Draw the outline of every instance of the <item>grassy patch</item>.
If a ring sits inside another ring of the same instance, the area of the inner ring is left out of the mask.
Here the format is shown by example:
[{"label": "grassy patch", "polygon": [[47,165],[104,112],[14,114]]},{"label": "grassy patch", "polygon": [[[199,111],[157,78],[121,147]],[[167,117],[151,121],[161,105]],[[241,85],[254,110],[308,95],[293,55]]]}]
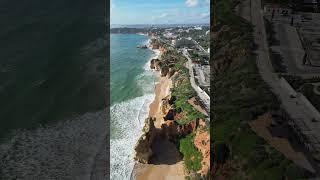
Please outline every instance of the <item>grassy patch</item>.
[{"label": "grassy patch", "polygon": [[183,155],[184,163],[187,170],[191,172],[195,172],[201,169],[201,161],[202,159],[201,154],[195,147],[193,141],[194,143],[194,134],[190,134],[184,138],[180,140],[180,151]]},{"label": "grassy patch", "polygon": [[198,118],[204,118],[204,115],[198,111],[191,105],[187,102],[190,98],[196,95],[196,94],[192,87],[191,86],[190,81],[189,81],[187,76],[183,75],[183,73],[179,74],[181,80],[179,84],[172,89],[172,96],[175,96],[177,100],[175,101],[174,106],[177,110],[182,111],[184,115],[182,119],[177,122],[180,124],[186,124],[197,119]]},{"label": "grassy patch", "polygon": [[182,112],[184,115],[182,119],[177,122],[180,124],[186,124],[197,119],[198,118],[204,118],[204,115],[198,111],[191,105],[187,102],[190,98],[195,96],[197,94],[196,93],[192,87],[189,78],[189,73],[187,68],[183,65],[186,61],[186,59],[182,57],[178,57],[176,63],[174,67],[175,69],[178,73],[176,77],[173,80],[174,85],[172,89],[172,96],[176,96],[176,100],[174,104],[174,108]]}]

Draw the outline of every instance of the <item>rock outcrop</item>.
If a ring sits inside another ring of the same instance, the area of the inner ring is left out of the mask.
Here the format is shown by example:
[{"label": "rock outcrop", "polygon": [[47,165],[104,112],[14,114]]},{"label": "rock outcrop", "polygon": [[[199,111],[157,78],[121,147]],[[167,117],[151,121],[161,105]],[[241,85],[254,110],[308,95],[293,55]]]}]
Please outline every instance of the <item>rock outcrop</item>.
[{"label": "rock outcrop", "polygon": [[170,109],[164,117],[164,119],[165,121],[170,120],[175,120],[175,117],[176,113],[175,109]]},{"label": "rock outcrop", "polygon": [[169,72],[169,67],[167,66],[162,66],[161,69],[161,76],[163,77],[167,76],[167,75]]},{"label": "rock outcrop", "polygon": [[167,121],[163,124],[162,124],[160,129],[156,129],[154,125],[154,118],[147,118],[145,122],[145,125],[143,129],[143,133],[141,137],[139,139],[135,147],[135,151],[136,153],[134,159],[139,162],[142,163],[146,164],[150,163],[150,160],[153,155],[152,146],[153,141],[156,139],[161,138],[165,138],[173,142],[175,142],[180,138],[189,134],[193,132],[197,129],[198,123],[198,121],[193,121],[188,124],[183,125],[179,125],[177,122],[173,121]]},{"label": "rock outcrop", "polygon": [[162,113],[163,114],[167,114],[168,112],[171,108],[172,103],[170,103],[170,99],[172,99],[172,96],[171,98],[169,94],[168,96],[162,99],[162,103],[161,104],[160,109]]},{"label": "rock outcrop", "polygon": [[169,69],[168,76],[169,78],[173,76],[176,71],[174,70],[176,69],[170,68]]},{"label": "rock outcrop", "polygon": [[150,63],[150,68],[155,70],[159,70],[160,69],[159,64],[160,60],[158,59],[152,59]]},{"label": "rock outcrop", "polygon": [[145,124],[143,128],[143,133],[141,137],[139,139],[134,149],[136,153],[134,159],[139,162],[142,163],[149,163],[150,157],[151,157],[153,153],[151,149],[151,146],[154,139],[156,135],[156,129],[154,125],[155,118],[148,118],[145,120]]},{"label": "rock outcrop", "polygon": [[197,127],[198,121],[193,121],[187,124],[183,125],[179,125],[177,122],[173,121],[166,121],[165,123],[161,125],[161,130],[160,132],[161,136],[166,137],[171,140],[174,141],[183,136],[185,136],[191,133],[197,129]]}]

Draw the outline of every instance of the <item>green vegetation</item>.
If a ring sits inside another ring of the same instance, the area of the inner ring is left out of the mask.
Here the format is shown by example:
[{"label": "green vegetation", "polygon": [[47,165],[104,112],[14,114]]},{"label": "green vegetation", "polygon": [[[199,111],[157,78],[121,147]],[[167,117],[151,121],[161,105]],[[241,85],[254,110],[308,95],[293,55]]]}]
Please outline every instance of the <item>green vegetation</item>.
[{"label": "green vegetation", "polygon": [[208,61],[209,59],[207,54],[205,54],[202,52],[195,50],[191,50],[193,51],[189,51],[190,56],[194,62],[201,64],[205,65],[203,64],[207,63],[204,61],[206,60]]},{"label": "green vegetation", "polygon": [[168,52],[164,54],[163,59],[169,60],[171,59],[175,59],[175,63],[173,67],[173,69],[177,72],[178,72],[177,76],[173,79],[174,87],[170,90],[172,90],[172,96],[176,96],[176,100],[174,104],[174,108],[183,113],[183,118],[177,121],[180,124],[186,124],[199,118],[204,118],[204,115],[198,111],[191,105],[187,102],[188,100],[196,95],[196,93],[192,87],[190,83],[189,77],[189,73],[188,69],[183,65],[186,61],[186,60],[183,56],[176,51],[168,51]]},{"label": "green vegetation", "polygon": [[[221,0],[217,2],[218,6],[218,18],[219,18],[217,31],[224,27],[225,31],[220,33],[216,39],[214,44],[217,54],[211,60],[211,64],[222,65],[214,71],[215,78],[210,82],[216,87],[210,97],[215,97],[213,106],[211,112],[211,144],[214,146],[217,144],[226,144],[230,152],[229,165],[235,167],[229,173],[229,179],[281,179],[286,176],[289,177],[303,177],[303,173],[296,174],[292,175],[293,172],[300,172],[296,166],[254,133],[248,124],[249,121],[255,119],[260,115],[279,108],[277,99],[271,92],[260,76],[256,66],[255,57],[252,53],[253,42],[251,25],[241,18],[232,13],[232,8],[235,3],[231,0]],[[225,54],[220,55],[219,52],[227,47]],[[216,155],[223,152],[212,152]],[[220,174],[219,169],[215,174]],[[212,146],[211,150],[217,148]]]},{"label": "green vegetation", "polygon": [[180,140],[180,152],[183,154],[184,158],[184,163],[187,170],[191,172],[195,172],[201,169],[201,161],[202,159],[201,154],[194,146],[194,134],[190,134],[184,138]]},{"label": "green vegetation", "polygon": [[175,96],[177,100],[175,102],[174,106],[178,111],[182,111],[184,116],[182,120],[176,121],[180,124],[186,124],[199,118],[204,118],[204,115],[198,111],[194,109],[194,107],[187,102],[190,98],[194,97],[196,94],[194,90],[191,86],[189,79],[188,69],[183,66],[180,66],[180,68],[178,76],[173,82],[178,84],[172,88],[172,96]]},{"label": "green vegetation", "polygon": [[202,27],[202,30],[189,29],[189,32],[184,32],[180,33],[181,35],[181,37],[190,37],[196,41],[206,50],[210,47],[210,39],[209,34],[206,34],[206,33],[209,29],[209,27],[204,27],[206,26]]},{"label": "green vegetation", "polygon": [[[186,58],[175,50],[169,50],[163,54],[162,58],[163,60],[163,64],[166,64],[166,66],[170,66],[176,72],[177,72],[176,76],[172,79],[174,85],[172,89],[172,95],[175,99],[173,106],[178,112],[183,114],[182,119],[176,120],[181,125],[189,123],[196,120],[200,118],[204,119],[204,115],[193,108],[187,101],[191,98],[195,96],[196,94],[194,90],[191,86],[189,78],[189,70],[183,65],[187,62]],[[180,138],[179,149],[182,154],[184,158],[185,168],[195,176],[198,177],[199,175],[195,172],[202,168],[201,167],[202,154],[194,147],[194,139],[195,135],[192,133],[181,139]],[[174,65],[171,64],[172,60],[174,60]]]}]

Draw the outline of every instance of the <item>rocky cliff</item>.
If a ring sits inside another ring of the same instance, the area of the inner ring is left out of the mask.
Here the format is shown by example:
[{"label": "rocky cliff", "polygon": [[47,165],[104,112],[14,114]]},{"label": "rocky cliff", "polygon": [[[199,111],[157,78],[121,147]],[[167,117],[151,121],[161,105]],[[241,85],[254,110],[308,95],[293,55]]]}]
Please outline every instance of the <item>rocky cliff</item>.
[{"label": "rocky cliff", "polygon": [[160,70],[159,67],[160,69],[159,63],[162,62],[158,59],[152,59],[150,63],[150,68],[154,70]]},{"label": "rocky cliff", "polygon": [[150,117],[145,120],[145,125],[143,129],[143,133],[141,137],[139,139],[135,147],[135,155],[134,159],[139,162],[142,163],[146,164],[150,163],[150,159],[153,157],[152,144],[153,144],[155,139],[161,138],[165,138],[171,141],[172,142],[177,142],[177,140],[181,137],[185,136],[193,132],[197,129],[198,121],[193,121],[189,123],[184,125],[180,125],[178,124],[174,121],[167,121],[163,124],[162,124],[160,129],[156,129],[154,125],[155,118],[150,118]]},{"label": "rocky cliff", "polygon": [[173,69],[174,63],[168,63],[168,62],[165,58],[164,60],[156,59],[152,59],[150,63],[150,68],[157,71],[160,71],[161,77],[165,77],[166,76],[170,77],[176,72],[174,68]]},{"label": "rocky cliff", "polygon": [[142,163],[149,163],[149,160],[152,155],[151,145],[156,135],[156,130],[154,124],[155,118],[148,118],[145,120],[145,124],[143,128],[143,133],[141,137],[139,139],[134,149],[135,149],[136,154],[134,159],[139,162]]}]

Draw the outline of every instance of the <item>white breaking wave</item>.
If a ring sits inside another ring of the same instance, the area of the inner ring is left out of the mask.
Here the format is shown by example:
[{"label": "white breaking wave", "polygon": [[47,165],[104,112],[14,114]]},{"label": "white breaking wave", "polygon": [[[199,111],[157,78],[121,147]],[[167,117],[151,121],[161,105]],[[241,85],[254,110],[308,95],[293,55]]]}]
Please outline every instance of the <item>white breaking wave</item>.
[{"label": "white breaking wave", "polygon": [[115,136],[110,139],[111,148],[110,150],[111,168],[111,172],[110,176],[111,180],[129,180],[134,164],[133,155],[134,157],[134,147],[138,139],[142,133],[142,130],[144,123],[145,118],[147,118],[149,110],[149,104],[154,100],[154,94],[146,94],[146,95],[116,104],[111,107],[111,120],[112,118],[111,127],[115,132]]},{"label": "white breaking wave", "polygon": [[153,94],[154,92],[154,84],[156,83],[157,79],[154,75],[154,72],[150,70],[151,71],[145,71],[141,74],[136,77],[136,81],[139,86],[140,86],[143,93],[146,94]]}]

